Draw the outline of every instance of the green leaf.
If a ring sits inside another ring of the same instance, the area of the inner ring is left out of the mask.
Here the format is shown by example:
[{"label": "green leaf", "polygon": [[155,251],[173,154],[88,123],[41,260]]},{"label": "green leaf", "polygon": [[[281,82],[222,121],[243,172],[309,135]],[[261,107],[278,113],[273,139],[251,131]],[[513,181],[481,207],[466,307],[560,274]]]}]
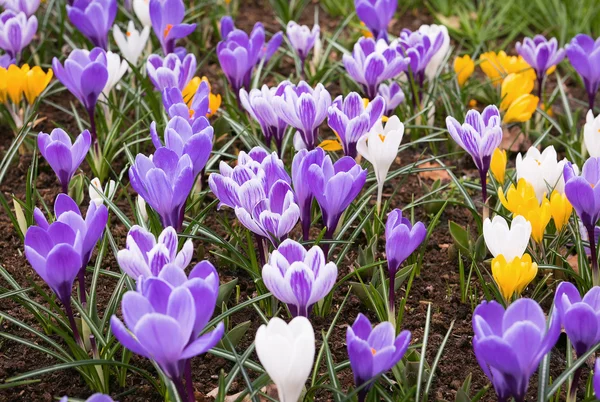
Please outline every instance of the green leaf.
[{"label": "green leaf", "polygon": [[251,325],[251,321],[246,321],[237,325],[229,331],[226,335],[228,339],[227,345],[222,339],[217,345],[217,347],[225,349],[232,351],[239,343]]}]

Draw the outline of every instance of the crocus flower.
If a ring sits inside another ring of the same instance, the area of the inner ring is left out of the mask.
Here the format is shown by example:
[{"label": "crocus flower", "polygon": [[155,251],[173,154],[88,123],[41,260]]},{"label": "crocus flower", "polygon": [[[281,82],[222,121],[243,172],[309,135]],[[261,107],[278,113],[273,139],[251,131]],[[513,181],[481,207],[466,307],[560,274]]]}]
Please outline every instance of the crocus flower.
[{"label": "crocus flower", "polygon": [[364,92],[369,99],[373,99],[377,95],[380,84],[384,81],[395,78],[405,71],[411,59],[406,57],[393,46],[389,46],[384,39],[376,41],[370,38],[360,38],[354,46],[352,55],[344,54],[343,58],[343,62],[347,72],[353,80],[362,85]]},{"label": "crocus flower", "polygon": [[482,190],[482,196],[484,204],[487,202],[487,191],[486,178],[490,165],[492,155],[494,151],[500,144],[503,135],[501,125],[499,109],[494,104],[486,107],[481,114],[476,110],[469,110],[465,118],[465,123],[461,126],[459,122],[454,118],[449,115],[446,119],[447,127],[450,135],[458,145],[471,155],[480,174]]},{"label": "crocus flower", "polygon": [[3,81],[0,85],[0,102],[7,102],[7,96],[16,106],[20,103],[24,95],[30,105],[33,105],[35,101],[46,88],[50,82],[53,76],[53,72],[50,68],[46,73],[38,66],[30,68],[28,64],[24,64],[19,68],[16,64],[12,64],[5,69],[0,66],[0,81]]},{"label": "crocus flower", "polygon": [[95,48],[91,51],[79,49],[74,49],[65,61],[63,67],[57,58],[54,58],[52,64],[54,72],[61,83],[83,104],[90,118],[92,141],[96,142],[96,135],[94,115],[95,107],[99,96],[102,92],[108,80],[109,76],[107,68],[107,57],[105,51],[100,48]]},{"label": "crocus flower", "polygon": [[113,36],[121,54],[130,64],[137,65],[140,57],[146,46],[150,32],[150,27],[144,26],[141,32],[135,29],[134,21],[129,21],[126,32],[124,35],[118,25],[114,25],[113,30]]},{"label": "crocus flower", "polygon": [[399,53],[409,58],[409,63],[410,71],[421,88],[425,78],[425,71],[433,57],[441,50],[445,40],[444,33],[440,29],[436,34],[432,33],[432,37],[420,31],[413,32],[408,29],[403,29],[398,40],[398,48]]},{"label": "crocus flower", "polygon": [[[156,89],[161,92],[165,89],[175,87],[183,91],[193,77],[196,69],[196,59],[194,55],[190,53],[185,56],[182,61],[177,54],[169,54],[163,58],[155,54],[149,56],[146,65],[148,76]],[[156,2],[161,0],[152,0]]]},{"label": "crocus flower", "polygon": [[311,151],[303,149],[296,153],[293,159],[292,166],[292,180],[297,202],[301,212],[300,217],[302,225],[303,235],[303,240],[308,241],[312,218],[311,213],[312,205],[314,198],[314,189],[310,181],[306,180],[310,167],[314,164],[318,166],[322,165],[326,154],[322,148],[319,147]]},{"label": "crocus flower", "polygon": [[533,262],[529,254],[525,254],[509,259],[502,254],[500,254],[493,259],[491,265],[493,277],[502,295],[507,302],[510,302],[513,295],[519,296],[528,284],[536,277],[538,269],[537,263]]},{"label": "crocus flower", "polygon": [[425,70],[425,75],[428,80],[433,80],[437,75],[439,73],[440,67],[445,60],[450,50],[450,37],[446,26],[433,24],[429,25],[424,24],[419,27],[418,31],[423,35],[428,37],[431,43],[434,43],[441,33],[442,37],[442,43],[440,47],[432,56]]},{"label": "crocus flower", "polygon": [[240,98],[241,104],[251,117],[258,122],[265,138],[265,142],[267,146],[271,145],[272,140],[274,140],[279,154],[281,157],[283,139],[288,126],[285,120],[279,117],[276,112],[274,106],[274,98],[283,96],[285,88],[290,85],[290,81],[283,81],[276,87],[269,88],[264,84],[261,89],[253,89],[248,93],[244,88],[240,89]]},{"label": "crocus flower", "polygon": [[38,22],[35,16],[28,17],[24,12],[15,12],[10,10],[6,10],[0,14],[0,49],[2,49],[8,54],[11,59],[19,60],[21,51],[29,45],[33,38],[37,30]]},{"label": "crocus flower", "polygon": [[596,249],[596,244],[597,240],[594,229],[600,217],[600,158],[591,157],[585,162],[582,170],[582,174],[578,177],[576,169],[569,161],[564,166],[565,193],[569,201],[572,205],[588,233],[591,255],[593,282],[594,286],[600,285],[600,275],[598,268]]},{"label": "crocus flower", "polygon": [[61,129],[56,128],[50,134],[42,133],[38,134],[38,147],[41,153],[56,174],[61,184],[63,194],[68,192],[68,187],[71,179],[85,157],[91,146],[91,136],[88,129],[81,133],[73,143],[67,133]]},{"label": "crocus flower", "polygon": [[550,198],[550,207],[552,218],[555,224],[556,229],[559,231],[561,230],[566,226],[573,211],[573,207],[569,201],[566,195],[554,190]]},{"label": "crocus flower", "polygon": [[383,98],[378,96],[371,102],[364,102],[360,95],[355,92],[351,92],[344,99],[341,95],[336,98],[328,109],[328,123],[339,139],[343,148],[345,155],[355,158],[357,154],[356,146],[359,139],[372,129],[375,124],[380,123],[383,112],[385,106]]},{"label": "crocus flower", "polygon": [[532,229],[531,236],[538,244],[542,243],[545,230],[550,221],[552,214],[550,203],[547,198],[543,198],[541,203],[532,203],[527,206],[523,205],[518,207],[516,214],[521,215],[531,224]]},{"label": "crocus flower", "polygon": [[483,301],[474,311],[472,320],[474,333],[473,346],[476,358],[486,376],[491,380],[499,400],[506,401],[512,396],[518,402],[524,401],[530,378],[537,368],[541,360],[555,345],[560,335],[560,320],[555,309],[548,329],[544,314],[538,303],[531,299],[523,298],[512,303],[506,310],[498,303],[494,301],[489,302]]},{"label": "crocus flower", "polygon": [[102,91],[103,96],[108,99],[110,92],[119,82],[123,76],[127,71],[129,67],[126,60],[121,60],[118,54],[108,51],[106,53],[107,63],[108,79]]},{"label": "crocus flower", "polygon": [[4,55],[0,55],[0,68],[7,69],[11,64],[15,64],[15,60],[8,54],[2,54]]},{"label": "crocus flower", "polygon": [[[216,114],[221,105],[222,101],[221,95],[212,93],[211,85],[207,77],[203,76],[202,78],[195,76],[190,80],[188,84],[181,93],[185,102],[191,110],[196,110],[197,105],[204,104],[204,98],[208,97],[208,108],[206,111],[206,118],[210,117]],[[199,117],[199,114],[194,117]]]},{"label": "crocus flower", "polygon": [[385,108],[384,115],[390,118],[394,113],[395,109],[405,100],[405,95],[401,87],[398,83],[394,81],[389,85],[383,83],[379,85],[378,94],[380,96],[384,99],[386,110]]},{"label": "crocus flower", "polygon": [[567,162],[566,158],[559,161],[557,155],[556,151],[553,146],[548,146],[541,153],[537,148],[532,146],[527,152],[524,157],[519,153],[516,159],[516,164],[517,180],[524,179],[533,186],[537,197],[540,202],[549,193],[548,189],[554,189],[560,193],[564,193],[564,182],[563,173],[564,167]]},{"label": "crocus flower", "polygon": [[[114,402],[112,398],[110,396],[103,394],[99,393],[95,393],[87,399],[86,400],[85,402]],[[68,402],[68,398],[69,397],[65,396],[61,398],[59,402]]]},{"label": "crocus flower", "polygon": [[532,230],[531,223],[526,220],[522,215],[515,216],[511,223],[510,227],[504,218],[497,214],[492,220],[486,218],[483,224],[483,232],[485,243],[491,254],[495,257],[503,255],[507,261],[511,261],[515,258],[521,258],[528,245]]},{"label": "crocus flower", "polygon": [[584,143],[586,148],[588,152],[591,157],[600,157],[600,115],[594,117],[593,111],[589,110],[586,116],[586,122],[584,125]]},{"label": "crocus flower", "polygon": [[382,39],[387,41],[387,29],[389,24],[395,13],[398,2],[395,0],[355,0],[354,2],[358,18],[362,21],[371,32],[376,39]]},{"label": "crocus flower", "polygon": [[287,304],[292,316],[309,316],[313,305],[325,297],[331,290],[336,281],[338,272],[336,264],[332,262],[326,263],[324,254],[320,246],[314,246],[307,251],[303,245],[291,239],[286,239],[270,254],[268,263],[263,267],[262,276],[265,286],[279,300]]},{"label": "crocus flower", "polygon": [[144,27],[151,27],[152,23],[150,15],[150,4],[149,0],[133,0],[132,6],[135,13],[138,19]]},{"label": "crocus flower", "polygon": [[38,9],[40,4],[40,0],[4,0],[0,2],[0,3],[6,10],[11,10],[15,13],[21,12],[25,13],[27,17],[33,16]]},{"label": "crocus flower", "polygon": [[215,329],[200,336],[213,314],[218,294],[219,280],[216,270],[208,261],[202,261],[193,268],[188,278],[182,269],[173,265],[167,266],[155,277],[138,280],[137,291],[128,291],[123,296],[121,307],[125,324],[114,315],[111,318],[111,328],[118,341],[125,347],[135,353],[152,360],[159,366],[166,376],[174,382],[182,400],[187,401],[194,400],[193,385],[188,383],[189,394],[186,394],[182,379],[184,375],[189,380],[191,373],[190,359],[206,352],[215,346],[223,336],[224,326],[222,322],[217,325]]},{"label": "crocus flower", "polygon": [[396,337],[394,326],[389,322],[383,322],[378,324],[373,328],[367,317],[359,313],[353,325],[347,327],[346,341],[349,358],[354,376],[354,381],[357,388],[368,383],[358,394],[358,401],[364,402],[369,391],[378,376],[393,368],[401,360],[408,349],[412,334],[407,330],[403,330]]},{"label": "crocus flower", "polygon": [[[164,134],[165,147],[175,152],[180,159],[184,155],[188,155],[192,163],[194,178],[204,169],[212,151],[213,129],[204,117],[196,120],[191,124],[185,119],[175,115],[167,124]],[[153,143],[157,150],[163,147],[156,129],[156,123],[152,122],[150,128],[150,132]]]},{"label": "crocus flower", "polygon": [[560,63],[565,56],[565,49],[559,48],[556,38],[552,38],[548,40],[542,35],[536,35],[533,39],[526,37],[521,45],[521,41],[516,43],[516,50],[523,58],[535,71],[537,76],[539,88],[539,92],[541,95],[541,88],[543,80],[546,74],[551,72],[549,69]]},{"label": "crocus flower", "polygon": [[151,232],[139,226],[135,225],[129,230],[126,241],[126,248],[119,251],[117,255],[117,260],[122,270],[133,279],[155,277],[167,266],[175,266],[179,268],[183,271],[190,263],[194,252],[192,240],[188,239],[184,244],[181,250],[177,253],[178,240],[176,230],[172,227],[166,227],[159,236],[157,240]]},{"label": "crocus flower", "polygon": [[302,316],[298,316],[291,320],[289,324],[277,317],[273,317],[266,325],[261,325],[256,334],[255,340],[256,352],[261,363],[277,388],[279,402],[297,402],[314,363],[315,347],[315,340],[313,327],[308,319]]},{"label": "crocus flower", "polygon": [[104,190],[101,182],[99,178],[95,177],[95,178],[91,180],[90,184],[88,187],[88,193],[90,198],[90,202],[95,203],[97,207],[104,204],[104,197],[110,200],[114,197],[116,190],[116,184],[113,180],[109,180],[105,189]]},{"label": "crocus flower", "polygon": [[158,149],[151,159],[142,154],[137,155],[134,163],[129,170],[129,176],[132,188],[160,215],[163,227],[172,226],[177,230],[181,230],[183,222],[185,202],[194,184],[194,166],[190,156],[184,153],[181,157],[174,151],[164,147]]},{"label": "crocus flower", "polygon": [[313,150],[317,144],[319,128],[327,116],[328,109],[332,102],[330,94],[320,82],[314,89],[303,80],[297,86],[292,84],[285,86],[283,96],[272,97],[274,109],[278,116],[288,124],[298,130],[294,138],[294,145],[297,150],[304,149]]},{"label": "crocus flower", "polygon": [[525,73],[535,79],[535,72],[528,63],[524,60],[522,56],[509,56],[503,50],[497,53],[493,52],[486,52],[480,55],[479,60],[480,61],[479,66],[486,75],[492,82],[493,86],[499,86],[506,75],[513,73]]},{"label": "crocus flower", "polygon": [[504,185],[506,173],[507,157],[506,150],[500,149],[501,148],[496,148],[493,153],[490,165],[490,170],[495,179],[502,185]]},{"label": "crocus flower", "polygon": [[177,117],[185,119],[191,125],[197,124],[201,122],[202,128],[210,124],[207,118],[211,114],[210,105],[210,92],[208,84],[203,81],[198,86],[195,93],[191,95],[191,100],[187,102],[183,92],[176,87],[168,88],[164,88],[162,96],[163,105],[170,119]]},{"label": "crocus flower", "polygon": [[320,26],[316,23],[311,30],[307,25],[300,25],[293,21],[289,21],[287,25],[286,32],[288,38],[293,48],[297,53],[301,62],[301,67],[303,67],[308,54],[313,47],[320,36]]},{"label": "crocus flower", "polygon": [[588,95],[588,105],[590,110],[593,110],[595,97],[600,85],[600,71],[597,66],[600,65],[600,38],[595,40],[586,34],[578,34],[572,39],[570,43],[566,45],[566,55],[574,68],[580,76],[583,82]]},{"label": "crocus flower", "polygon": [[536,110],[539,103],[540,98],[534,95],[530,94],[525,94],[520,96],[512,102],[506,111],[502,120],[504,124],[512,123],[525,122],[530,120],[533,114]]},{"label": "crocus flower", "polygon": [[402,216],[402,211],[399,209],[395,209],[388,214],[385,228],[386,248],[386,257],[388,262],[389,284],[389,306],[393,311],[395,304],[395,277],[401,265],[422,243],[425,239],[427,234],[427,230],[422,222],[417,222],[413,225],[410,220]]},{"label": "crocus flower", "polygon": [[453,67],[455,73],[457,77],[458,84],[462,87],[473,73],[474,72],[475,64],[470,55],[463,55],[465,56],[458,57],[454,60]]},{"label": "crocus flower", "polygon": [[508,109],[517,99],[523,95],[531,93],[534,87],[535,78],[529,74],[523,73],[510,73],[502,80],[501,89],[501,99],[500,110],[504,111]]},{"label": "crocus flower", "polygon": [[328,239],[332,239],[341,217],[344,212],[361,191],[365,183],[367,174],[366,169],[362,169],[352,157],[344,156],[334,163],[328,154],[323,159],[321,165],[314,163],[308,167],[308,176],[303,180],[308,180],[313,189],[313,193],[321,209],[324,224],[327,228],[325,236]]},{"label": "crocus flower", "polygon": [[539,200],[537,198],[534,187],[524,179],[520,179],[518,182],[516,187],[512,183],[505,194],[501,186],[498,190],[498,197],[504,207],[515,215],[518,215],[520,210],[528,210],[540,204]]},{"label": "crocus flower", "polygon": [[396,158],[403,136],[404,130],[404,126],[397,116],[393,115],[386,123],[384,128],[381,119],[378,119],[375,124],[366,135],[359,140],[357,146],[358,153],[368,160],[372,165],[378,185],[377,206],[379,213],[382,199],[383,187],[390,167]]},{"label": "crocus flower", "polygon": [[114,22],[117,12],[117,0],[75,0],[72,5],[67,5],[67,14],[71,22],[85,37],[91,41],[94,46],[108,50],[108,33]]},{"label": "crocus flower", "polygon": [[150,18],[153,30],[158,39],[161,44],[164,54],[167,55],[174,52],[176,41],[189,35],[196,29],[196,24],[186,24],[182,23],[185,16],[185,6],[183,0],[150,0],[149,8]]}]

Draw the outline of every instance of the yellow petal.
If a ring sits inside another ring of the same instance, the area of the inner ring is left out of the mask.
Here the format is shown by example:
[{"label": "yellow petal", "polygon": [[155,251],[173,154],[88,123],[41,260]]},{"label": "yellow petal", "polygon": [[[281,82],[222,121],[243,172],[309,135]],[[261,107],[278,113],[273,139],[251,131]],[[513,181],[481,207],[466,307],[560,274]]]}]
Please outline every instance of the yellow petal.
[{"label": "yellow petal", "polygon": [[539,97],[529,94],[524,94],[515,99],[508,108],[504,116],[503,121],[504,123],[523,122],[530,120],[537,107],[539,101]]},{"label": "yellow petal", "polygon": [[29,71],[29,67],[26,63],[20,68],[15,65],[10,65],[8,69],[7,80],[7,87],[8,95],[10,99],[13,104],[19,104],[23,97],[23,91],[25,83],[25,74]]},{"label": "yellow petal", "polygon": [[326,151],[338,151],[343,149],[341,143],[337,140],[324,140],[318,145]]},{"label": "yellow petal", "polygon": [[552,218],[554,222],[555,226],[558,231],[562,230],[568,222],[571,215],[573,211],[573,208],[566,196],[566,195],[554,190],[550,198],[550,206]]},{"label": "yellow petal", "polygon": [[512,73],[507,75],[502,82],[501,91],[501,97],[502,99],[500,109],[504,110],[508,109],[515,100],[525,94],[530,94],[534,87],[534,80],[530,75],[519,73]]},{"label": "yellow petal", "polygon": [[36,66],[25,74],[25,82],[24,86],[23,91],[27,100],[29,104],[33,104],[38,96],[44,91],[51,80],[53,76],[53,72],[50,68],[47,73],[44,73],[42,69],[38,66]]},{"label": "yellow petal", "polygon": [[502,185],[504,184],[505,180],[505,176],[507,160],[507,156],[506,151],[496,147],[492,156],[490,167],[491,172],[496,180]]},{"label": "yellow petal", "polygon": [[510,300],[514,294],[520,295],[525,288],[535,277],[538,269],[537,264],[533,262],[529,254],[524,254],[521,258],[516,257],[511,261],[507,261],[503,255],[499,255],[492,260],[492,275],[505,300]]},{"label": "yellow petal", "polygon": [[469,55],[464,55],[464,56],[456,58],[454,62],[453,67],[460,87],[462,87],[470,76],[473,74],[475,66],[474,62]]}]

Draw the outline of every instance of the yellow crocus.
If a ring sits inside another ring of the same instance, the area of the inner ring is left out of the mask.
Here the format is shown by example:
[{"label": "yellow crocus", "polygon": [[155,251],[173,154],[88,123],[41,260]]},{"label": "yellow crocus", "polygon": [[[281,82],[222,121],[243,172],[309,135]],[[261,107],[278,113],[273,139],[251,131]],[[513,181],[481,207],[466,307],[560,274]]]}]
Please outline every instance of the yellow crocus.
[{"label": "yellow crocus", "polygon": [[566,197],[566,195],[554,190],[550,198],[550,205],[552,218],[554,222],[555,226],[558,231],[562,230],[568,222],[573,210],[573,207]]},{"label": "yellow crocus", "polygon": [[522,215],[531,225],[532,229],[531,236],[537,243],[542,243],[544,234],[546,228],[549,223],[552,216],[550,202],[545,197],[540,205],[534,204],[528,205],[524,205],[518,208],[514,215]]},{"label": "yellow crocus", "polygon": [[50,82],[53,76],[53,72],[50,68],[46,74],[39,66],[35,66],[25,74],[25,80],[24,84],[23,91],[27,100],[29,104],[33,104],[35,100],[46,88]]},{"label": "yellow crocus", "polygon": [[499,148],[496,148],[493,153],[490,165],[491,172],[496,180],[502,185],[504,184],[505,180],[505,176],[507,161],[507,155],[506,151]]},{"label": "yellow crocus", "polygon": [[502,78],[511,73],[524,73],[535,78],[535,72],[521,56],[509,56],[503,51],[497,52],[487,52],[482,54],[479,59],[480,63],[480,67],[482,70],[495,86],[500,86]]},{"label": "yellow crocus", "polygon": [[507,110],[516,99],[525,94],[530,94],[534,87],[534,83],[535,79],[530,75],[522,73],[510,73],[503,79],[501,87],[501,100],[500,110]]},{"label": "yellow crocus", "polygon": [[521,258],[515,257],[512,261],[507,262],[504,256],[500,254],[492,260],[492,275],[505,300],[509,301],[513,295],[520,295],[527,285],[536,277],[538,268],[537,264],[533,262],[529,254],[524,254]]},{"label": "yellow crocus", "polygon": [[210,117],[214,115],[221,105],[222,99],[220,94],[216,94],[216,95],[211,92],[211,86],[209,81],[206,76],[201,78],[196,76],[189,82],[182,92],[182,95],[188,107],[191,107],[194,97],[202,81],[206,82],[208,86],[209,90],[209,112],[206,117]]},{"label": "yellow crocus", "polygon": [[361,28],[360,28],[362,35],[366,38],[373,38],[374,36],[372,32],[367,28],[365,23],[361,21],[360,24]]},{"label": "yellow crocus", "polygon": [[23,91],[26,79],[26,75],[30,70],[29,66],[25,64],[20,68],[13,64],[8,67],[6,81],[7,79],[7,89],[8,95],[10,99],[13,104],[19,104],[23,97]]},{"label": "yellow crocus", "polygon": [[7,102],[8,92],[7,80],[8,72],[5,68],[0,68],[0,102],[5,103]]},{"label": "yellow crocus", "polygon": [[454,61],[453,67],[458,80],[458,84],[462,87],[471,75],[473,74],[475,66],[474,62],[469,55],[465,55],[461,57],[457,57]]},{"label": "yellow crocus", "polygon": [[524,122],[530,120],[532,116],[536,109],[539,102],[539,98],[531,94],[525,94],[520,96],[511,103],[503,117],[503,123]]},{"label": "yellow crocus", "polygon": [[521,178],[518,182],[516,188],[514,184],[511,184],[505,195],[501,186],[498,190],[498,196],[503,206],[508,210],[514,214],[518,214],[519,210],[523,209],[527,210],[538,206],[539,202],[536,196],[534,187],[524,179]]}]

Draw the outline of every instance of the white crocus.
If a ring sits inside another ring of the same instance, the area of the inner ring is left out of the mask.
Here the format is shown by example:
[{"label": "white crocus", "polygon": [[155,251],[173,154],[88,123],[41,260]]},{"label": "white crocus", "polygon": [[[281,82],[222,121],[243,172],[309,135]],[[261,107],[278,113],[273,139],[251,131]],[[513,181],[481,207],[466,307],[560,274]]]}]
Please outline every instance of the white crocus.
[{"label": "white crocus", "polygon": [[378,184],[377,206],[378,212],[380,209],[384,182],[391,165],[395,159],[404,133],[404,126],[397,116],[392,116],[387,122],[384,127],[381,120],[376,123],[367,135],[363,136],[357,143],[357,151],[372,164]]},{"label": "white crocus", "polygon": [[586,116],[586,122],[584,126],[584,140],[585,146],[588,152],[591,157],[600,157],[600,113],[598,116],[594,117],[592,110],[589,110]]},{"label": "white crocus", "polygon": [[107,63],[108,79],[102,91],[103,95],[107,98],[109,97],[109,94],[112,89],[121,79],[127,70],[128,69],[128,65],[126,61],[121,59],[119,55],[115,53],[108,51],[106,53]]},{"label": "white crocus", "polygon": [[438,75],[440,67],[447,57],[450,50],[450,39],[448,29],[443,25],[438,25],[433,24],[429,25],[422,25],[419,29],[420,33],[429,37],[432,43],[440,32],[443,36],[443,40],[442,45],[438,51],[433,56],[427,66],[425,72],[427,79],[431,81]]},{"label": "white crocus", "polygon": [[144,199],[140,196],[138,195],[136,199],[136,208],[139,215],[139,216],[143,222],[147,222],[149,218],[148,215],[146,207],[146,203]]},{"label": "white crocus", "polygon": [[150,0],[133,0],[133,9],[137,17],[144,26],[151,27],[152,23],[151,22],[150,14],[149,5]]},{"label": "white crocus", "polygon": [[98,206],[103,205],[104,199],[101,194],[105,194],[103,195],[111,201],[116,191],[116,185],[114,181],[110,180],[105,191],[99,178],[95,177],[91,182],[88,188],[89,197],[91,202],[93,202]]},{"label": "white crocus", "polygon": [[516,159],[516,165],[517,179],[523,178],[534,187],[537,199],[541,202],[544,197],[545,192],[547,196],[550,194],[549,189],[554,189],[560,193],[564,193],[564,186],[563,169],[566,162],[566,158],[558,162],[556,151],[553,146],[549,146],[541,153],[536,147],[530,147],[524,158],[519,152]]},{"label": "white crocus", "polygon": [[491,220],[487,217],[483,224],[483,232],[485,243],[491,254],[495,257],[502,254],[508,262],[512,261],[516,257],[522,257],[528,245],[532,230],[531,224],[521,215],[516,216],[512,221],[510,229],[505,219],[498,215]]},{"label": "white crocus", "polygon": [[311,371],[313,365],[315,352],[315,342],[314,331],[309,320],[301,315],[291,320],[289,324],[277,317],[272,318],[267,325],[263,325],[258,329],[255,340],[256,351],[261,363],[277,387],[280,402],[297,402],[302,392],[305,383]]},{"label": "white crocus", "polygon": [[113,36],[122,56],[133,65],[136,65],[147,43],[150,33],[150,26],[145,26],[141,32],[135,29],[134,21],[129,21],[127,31],[124,35],[119,27],[116,23],[113,28]]}]

